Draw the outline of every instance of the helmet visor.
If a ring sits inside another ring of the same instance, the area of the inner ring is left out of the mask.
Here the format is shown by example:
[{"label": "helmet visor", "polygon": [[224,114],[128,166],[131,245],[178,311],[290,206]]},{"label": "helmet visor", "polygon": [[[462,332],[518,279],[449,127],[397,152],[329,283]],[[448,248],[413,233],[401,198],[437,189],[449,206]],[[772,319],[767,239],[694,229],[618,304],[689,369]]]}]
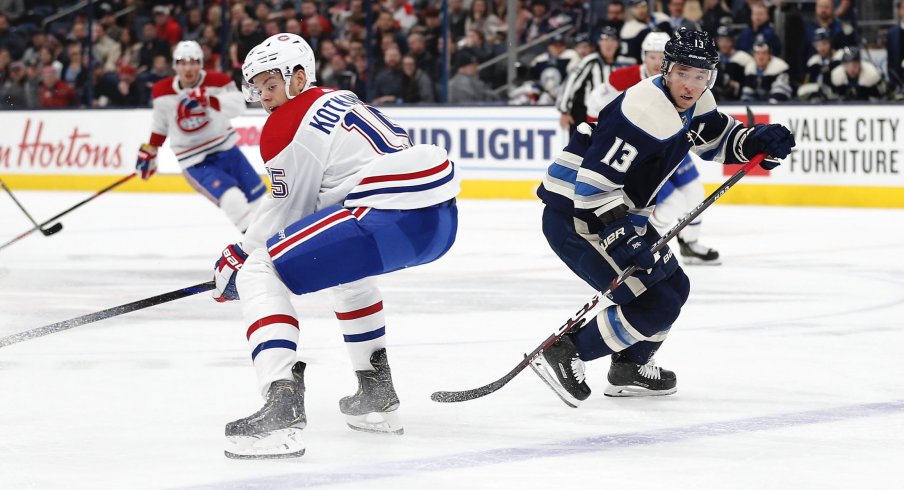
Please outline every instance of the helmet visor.
[{"label": "helmet visor", "polygon": [[717,70],[700,68],[693,67],[676,63],[672,63],[668,68],[667,76],[670,83],[679,83],[695,89],[711,89],[714,85],[717,75]]},{"label": "helmet visor", "polygon": [[242,92],[247,102],[259,102],[265,93],[272,96],[276,91],[284,93],[286,89],[286,82],[279,70],[269,70],[253,76],[251,81],[243,81],[242,86]]}]

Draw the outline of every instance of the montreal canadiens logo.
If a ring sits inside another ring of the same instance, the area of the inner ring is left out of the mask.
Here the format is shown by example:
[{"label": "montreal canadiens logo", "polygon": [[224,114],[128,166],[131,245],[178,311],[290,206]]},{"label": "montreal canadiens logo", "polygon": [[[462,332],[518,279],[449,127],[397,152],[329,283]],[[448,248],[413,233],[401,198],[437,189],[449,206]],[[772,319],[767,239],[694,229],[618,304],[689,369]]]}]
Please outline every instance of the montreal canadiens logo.
[{"label": "montreal canadiens logo", "polygon": [[282,41],[286,41],[290,39],[291,38],[287,35],[285,34],[278,36],[277,40]]},{"label": "montreal canadiens logo", "polygon": [[181,100],[177,109],[177,124],[180,129],[185,132],[195,132],[207,126],[210,122],[206,109],[204,107],[188,98]]}]

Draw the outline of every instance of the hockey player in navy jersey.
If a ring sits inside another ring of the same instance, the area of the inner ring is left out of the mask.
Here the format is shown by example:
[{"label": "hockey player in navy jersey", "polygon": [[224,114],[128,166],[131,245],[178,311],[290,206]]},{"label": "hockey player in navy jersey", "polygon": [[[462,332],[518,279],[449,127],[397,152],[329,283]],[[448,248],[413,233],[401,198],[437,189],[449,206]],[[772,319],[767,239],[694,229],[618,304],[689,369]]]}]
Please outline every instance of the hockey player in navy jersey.
[{"label": "hockey player in navy jersey", "polygon": [[245,231],[255,208],[266,191],[265,184],[236,144],[238,137],[230,122],[231,118],[242,115],[246,108],[244,99],[229,76],[219,73],[208,73],[203,70],[203,51],[196,41],[181,41],[173,50],[173,65],[177,75],[158,81],[152,88],[153,110],[151,132],[148,143],[142,144],[138,152],[136,173],[147,181],[156,171],[158,149],[167,138],[186,179],[194,189],[216,204],[240,231]]},{"label": "hockey player in navy jersey", "polygon": [[228,245],[215,265],[216,290],[213,297],[219,301],[241,300],[249,349],[265,404],[257,413],[226,425],[227,456],[234,458],[269,458],[301,456],[305,451],[300,432],[306,425],[304,390],[305,363],[297,360],[300,319],[290,301],[290,292],[298,295],[331,288],[334,309],[359,383],[358,392],[339,401],[339,408],[353,430],[401,434],[403,430],[397,411],[400,404],[393,385],[385,347],[385,323],[382,298],[374,276],[434,261],[451,248],[458,227],[455,197],[459,191],[459,177],[445,150],[431,145],[412,145],[407,132],[373,107],[363,104],[352,92],[316,87],[314,52],[297,34],[276,34],[249,51],[242,69],[246,99],[259,102],[269,115],[261,134],[261,153],[272,182],[271,194],[261,204],[241,243]]},{"label": "hockey player in navy jersey", "polygon": [[[676,374],[656,366],[652,356],[666,338],[689,294],[689,281],[668,246],[653,255],[649,248],[661,237],[648,222],[658,191],[691,150],[705,159],[725,163],[742,163],[762,152],[778,159],[787,157],[795,143],[788,128],[775,124],[746,127],[719,110],[711,93],[719,57],[714,44],[706,32],[681,30],[666,43],[661,75],[645,79],[622,94],[600,112],[600,126],[581,125],[559,157],[550,166],[537,193],[545,204],[542,227],[551,247],[576,275],[601,292],[626,269],[635,264],[640,270],[607,296],[614,303],[579,329],[564,336],[531,365],[569,406],[576,406],[591,394],[585,380],[584,362],[611,355],[607,396],[667,395],[676,392]],[[770,169],[779,164],[773,160],[761,164]]]}]

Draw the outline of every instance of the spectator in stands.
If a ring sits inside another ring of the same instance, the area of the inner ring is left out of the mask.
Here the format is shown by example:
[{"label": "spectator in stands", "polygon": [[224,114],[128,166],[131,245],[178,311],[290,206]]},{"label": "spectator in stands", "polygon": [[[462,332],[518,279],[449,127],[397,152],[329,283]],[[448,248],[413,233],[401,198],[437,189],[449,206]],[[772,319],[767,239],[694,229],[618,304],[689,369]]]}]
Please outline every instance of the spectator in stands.
[{"label": "spectator in stands", "polygon": [[807,40],[811,45],[814,41],[813,37],[817,29],[825,29],[829,34],[833,49],[840,50],[847,46],[857,46],[857,42],[854,30],[851,25],[836,18],[832,0],[816,0],[815,7],[815,20],[806,24],[806,34]]},{"label": "spectator in stands", "polygon": [[572,36],[577,33],[586,32],[589,26],[589,12],[587,2],[583,0],[564,0],[552,10],[552,17],[553,27],[556,28],[566,25],[572,25],[571,29],[562,34]]},{"label": "spectator in stands", "polygon": [[626,21],[626,12],[625,3],[621,0],[611,0],[607,6],[607,13],[606,18],[602,25],[613,27],[618,32],[620,33]]},{"label": "spectator in stands", "polygon": [[94,56],[95,62],[103,66],[105,71],[110,72],[115,72],[117,68],[117,62],[121,54],[121,49],[119,44],[108,36],[103,26],[98,23],[94,23],[92,29],[92,51]]},{"label": "spectator in stands", "polygon": [[551,38],[546,46],[546,51],[533,59],[530,64],[530,77],[534,80],[540,80],[542,74],[546,69],[551,68],[559,73],[559,85],[565,79],[570,71],[579,65],[580,59],[577,53],[573,49],[568,49],[563,34],[558,34]]},{"label": "spectator in stands", "polygon": [[146,105],[148,101],[148,96],[143,85],[137,78],[137,71],[135,67],[128,65],[124,65],[118,69],[119,79],[117,85],[117,89],[110,98],[110,105],[116,107],[136,107]]},{"label": "spectator in stands", "polygon": [[793,93],[788,72],[789,66],[785,61],[772,55],[770,46],[764,42],[757,42],[753,47],[753,53],[754,63],[747,65],[741,91],[741,100],[751,102],[765,102],[774,103],[788,101]]},{"label": "spectator in stands", "polygon": [[37,63],[38,52],[47,42],[47,36],[43,30],[34,28],[31,33],[30,40],[20,60],[27,65]]},{"label": "spectator in stands", "polygon": [[305,0],[301,6],[301,17],[300,21],[302,25],[302,29],[306,38],[310,35],[309,29],[314,22],[318,23],[320,26],[321,33],[328,37],[332,36],[333,28],[328,19],[319,13],[316,3],[310,0]]},{"label": "spectator in stands", "polygon": [[15,22],[19,20],[25,12],[24,0],[0,0],[0,13],[6,16],[10,22]]},{"label": "spectator in stands", "polygon": [[469,12],[465,9],[463,0],[448,0],[447,17],[448,15],[449,31],[452,36],[453,40],[458,40],[465,36],[467,18]]},{"label": "spectator in stands", "polygon": [[[580,33],[575,39],[575,45],[574,49],[578,57],[579,61],[593,53],[595,49],[590,36],[588,33]],[[576,65],[572,70],[577,68]]]},{"label": "spectator in stands", "polygon": [[140,65],[140,59],[141,43],[136,42],[134,32],[131,26],[120,30],[118,43],[120,55],[116,62],[116,66],[120,66],[128,64],[137,67]]},{"label": "spectator in stands", "polygon": [[591,92],[599,85],[607,82],[610,74],[615,69],[633,64],[632,60],[619,55],[620,44],[617,32],[612,26],[606,26],[601,31],[598,46],[598,51],[582,59],[578,67],[569,74],[561,93],[556,103],[557,109],[560,114],[560,127],[569,129],[569,135],[573,132],[577,124],[586,120],[587,113],[586,102]]},{"label": "spectator in stands", "polygon": [[[376,42],[380,43],[383,38],[390,37],[400,50],[405,49],[406,45],[406,40],[404,35],[397,26],[390,12],[381,10],[374,23],[374,37]],[[380,51],[375,50],[373,54],[379,57]]]},{"label": "spectator in stands", "polygon": [[705,0],[703,17],[700,20],[702,30],[706,31],[714,39],[718,36],[718,27],[732,25],[732,19],[730,11],[724,0]]},{"label": "spectator in stands", "polygon": [[203,56],[203,69],[208,73],[223,72],[222,62],[221,61],[221,54],[219,51],[215,51],[210,43],[206,42],[199,43],[202,50]]},{"label": "spectator in stands", "polygon": [[456,103],[498,101],[499,97],[482,81],[477,76],[479,60],[476,54],[466,48],[458,52],[456,57],[457,69],[455,74],[449,81],[449,102]]},{"label": "spectator in stands", "polygon": [[0,109],[17,110],[30,108],[35,106],[35,102],[28,85],[28,81],[24,64],[19,61],[15,61],[10,64],[9,71],[9,77],[0,87]]},{"label": "spectator in stands", "polygon": [[[214,26],[208,24],[203,27],[201,39],[199,40],[199,44],[209,44],[214,52],[218,53],[222,51],[222,43],[219,37],[219,33]],[[297,32],[292,32],[300,35],[300,28]],[[298,23],[293,18],[292,22]]]},{"label": "spectator in stands", "polygon": [[171,51],[170,47],[166,41],[157,38],[157,33],[156,26],[149,22],[144,24],[143,29],[143,36],[144,40],[139,49],[139,71],[147,70],[152,64],[155,57],[159,55],[164,55],[168,60],[171,56]]},{"label": "spectator in stands", "polygon": [[414,14],[414,8],[412,4],[406,0],[385,0],[383,3],[383,7],[392,13],[393,19],[400,28],[403,33],[407,34],[410,29],[417,23],[417,18]]},{"label": "spectator in stands", "polygon": [[199,41],[201,37],[204,25],[202,12],[200,8],[196,7],[190,7],[185,16],[185,28],[182,36],[183,40],[190,40]]},{"label": "spectator in stands", "polygon": [[717,74],[718,78],[712,90],[714,95],[719,101],[728,100],[738,100],[741,94],[741,85],[744,79],[746,67],[754,62],[752,56],[744,51],[736,50],[734,46],[734,38],[728,26],[719,26],[716,39],[719,52],[719,62]]},{"label": "spectator in stands", "polygon": [[121,27],[117,25],[116,20],[115,13],[112,5],[106,2],[104,2],[95,7],[97,8],[96,12],[99,12],[99,23],[103,26],[107,36],[115,40],[119,39],[121,31]]},{"label": "spectator in stands", "polygon": [[329,59],[329,74],[322,80],[322,85],[328,87],[332,87],[345,90],[355,91],[357,83],[357,75],[354,69],[349,66],[344,55],[338,52]]},{"label": "spectator in stands", "polygon": [[384,67],[375,75],[374,86],[374,98],[373,103],[378,105],[383,104],[393,103],[401,100],[404,75],[401,65],[401,55],[400,50],[394,46],[385,50],[384,57]]},{"label": "spectator in stands", "polygon": [[862,60],[859,48],[855,47],[847,47],[843,49],[842,64],[833,69],[830,75],[830,85],[835,96],[842,100],[849,101],[878,101],[886,95],[886,87],[881,73],[875,65],[868,61]]},{"label": "spectator in stands", "polygon": [[673,32],[677,32],[680,28],[685,28],[689,30],[700,30],[700,26],[695,22],[685,17],[684,11],[685,9],[685,0],[668,0],[668,7],[669,23]]},{"label": "spectator in stands", "polygon": [[41,83],[38,94],[39,107],[43,109],[52,108],[59,108],[76,107],[78,102],[75,90],[72,86],[59,79],[58,71],[52,66],[43,66],[41,73]]},{"label": "spectator in stands", "polygon": [[671,27],[668,17],[659,11],[651,14],[647,0],[628,0],[632,19],[625,22],[620,32],[621,41],[626,47],[622,54],[633,59],[632,64],[641,59],[641,45],[643,40],[650,31],[657,30],[671,34]]},{"label": "spectator in stands", "polygon": [[[552,31],[550,8],[548,0],[531,0],[530,5],[530,9],[533,16],[528,22],[526,28],[521,37],[522,45],[531,42]],[[542,43],[524,51],[527,60],[543,52],[543,46]]]},{"label": "spectator in stands", "polygon": [[170,7],[163,5],[158,5],[153,8],[154,22],[156,29],[157,38],[161,39],[167,42],[171,47],[176,45],[182,38],[182,28],[179,23],[170,16]]},{"label": "spectator in stands", "polygon": [[769,45],[771,52],[778,56],[781,51],[782,43],[775,30],[770,23],[768,9],[761,3],[751,5],[750,26],[742,31],[738,36],[736,40],[736,48],[752,54],[754,44],[761,41]]},{"label": "spectator in stands", "polygon": [[439,73],[440,68],[434,55],[427,50],[427,45],[425,36],[419,32],[410,32],[407,39],[408,49],[408,54],[412,56],[415,60],[419,69],[425,73],[432,81],[436,81],[440,78]]},{"label": "spectator in stands", "polygon": [[818,28],[813,35],[813,46],[815,53],[807,60],[806,71],[803,83],[799,88],[797,93],[798,99],[810,101],[821,101],[831,97],[829,80],[831,72],[841,64],[842,53],[833,49],[830,32],[823,28]]},{"label": "spectator in stands", "polygon": [[405,55],[402,59],[402,69],[404,76],[401,98],[404,103],[431,103],[437,101],[434,94],[433,83],[429,77],[421,70],[417,67],[416,60],[410,55]]},{"label": "spectator in stands", "polygon": [[894,26],[888,31],[886,44],[888,56],[888,61],[887,63],[891,87],[900,91],[904,91],[904,59],[904,1],[897,2],[898,14],[898,24]]},{"label": "spectator in stands", "polygon": [[494,39],[500,31],[504,30],[504,21],[490,11],[486,0],[473,0],[465,24],[465,28],[466,32],[472,30],[480,30],[488,39]]},{"label": "spectator in stands", "polygon": [[63,81],[76,88],[77,93],[84,86],[87,79],[87,61],[83,55],[83,47],[77,43],[70,43],[66,48],[68,61],[63,67],[60,77]]},{"label": "spectator in stands", "polygon": [[263,31],[256,20],[246,16],[241,22],[239,31],[229,49],[231,65],[234,71],[239,71],[246,56],[251,49],[264,41],[266,37]]},{"label": "spectator in stands", "polygon": [[424,10],[425,16],[426,32],[424,32],[425,42],[428,52],[438,55],[441,51],[441,42],[443,38],[442,33],[442,19],[440,11],[435,7],[429,7]]},{"label": "spectator in stands", "polygon": [[54,68],[58,78],[60,73],[62,72],[63,66],[61,62],[57,60],[53,51],[49,44],[45,44],[38,52],[38,60],[37,62],[38,72],[43,77],[43,68],[49,66]]},{"label": "spectator in stands", "polygon": [[91,79],[92,87],[91,85],[93,100],[87,100],[88,90],[84,91],[84,99],[82,99],[82,103],[87,106],[96,108],[109,106],[111,99],[116,95],[118,79],[115,74],[105,73],[100,65],[95,65]]},{"label": "spectator in stands", "polygon": [[12,60],[8,49],[4,48],[0,48],[0,86],[7,80],[9,74],[9,70]]},{"label": "spectator in stands", "polygon": [[76,18],[65,38],[66,42],[75,42],[87,47],[88,43],[88,36],[87,23],[83,20],[79,18]]},{"label": "spectator in stands", "polygon": [[[150,96],[154,84],[158,81],[173,75],[172,69],[168,59],[162,55],[156,55],[150,69],[140,73],[138,78],[144,87],[144,93]],[[204,59],[206,64],[208,58],[205,53]],[[144,101],[144,103],[149,103],[150,99]]]},{"label": "spectator in stands", "polygon": [[25,50],[26,44],[24,39],[17,33],[12,31],[9,20],[9,17],[4,13],[0,13],[0,47],[4,47],[8,49],[13,60],[19,60],[22,56]]}]

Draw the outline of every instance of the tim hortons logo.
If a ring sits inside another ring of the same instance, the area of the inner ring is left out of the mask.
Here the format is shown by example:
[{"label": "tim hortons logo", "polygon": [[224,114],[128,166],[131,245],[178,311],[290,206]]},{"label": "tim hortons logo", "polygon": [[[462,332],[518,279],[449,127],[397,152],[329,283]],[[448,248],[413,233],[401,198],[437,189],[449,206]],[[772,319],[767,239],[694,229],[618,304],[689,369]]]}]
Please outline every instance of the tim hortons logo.
[{"label": "tim hortons logo", "polygon": [[120,168],[123,164],[121,143],[105,144],[94,142],[91,131],[85,130],[76,125],[68,135],[62,138],[52,138],[45,135],[45,123],[41,121],[34,122],[29,117],[25,123],[24,129],[17,145],[4,146],[0,144],[0,168]]}]

